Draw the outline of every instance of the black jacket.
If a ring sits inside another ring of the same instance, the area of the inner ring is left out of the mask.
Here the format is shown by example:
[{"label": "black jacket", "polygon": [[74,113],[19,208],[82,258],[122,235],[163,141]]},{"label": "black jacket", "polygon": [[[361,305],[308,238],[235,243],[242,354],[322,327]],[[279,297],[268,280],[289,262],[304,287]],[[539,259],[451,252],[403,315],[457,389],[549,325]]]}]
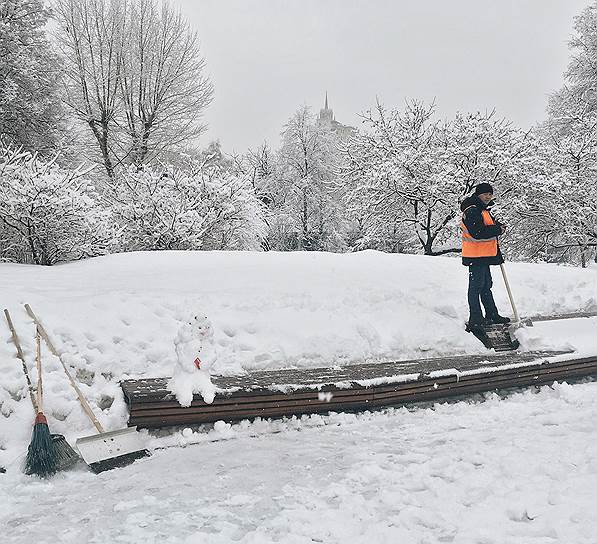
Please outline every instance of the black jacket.
[{"label": "black jacket", "polygon": [[[472,196],[465,199],[461,204],[461,209],[463,212],[463,221],[471,236],[476,239],[485,239],[499,236],[502,232],[501,224],[494,218],[496,225],[485,225],[483,220],[482,213],[488,207],[476,196]],[[472,258],[470,257],[462,257],[462,261],[463,265],[468,266],[475,264],[498,265],[504,262],[502,254],[498,244],[497,256]]]}]

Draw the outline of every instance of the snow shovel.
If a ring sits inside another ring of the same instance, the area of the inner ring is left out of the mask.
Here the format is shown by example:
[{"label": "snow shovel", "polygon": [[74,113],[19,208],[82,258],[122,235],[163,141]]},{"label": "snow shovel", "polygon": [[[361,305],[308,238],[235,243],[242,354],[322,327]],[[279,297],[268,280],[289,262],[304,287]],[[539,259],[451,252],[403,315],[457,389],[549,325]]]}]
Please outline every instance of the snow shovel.
[{"label": "snow shovel", "polygon": [[127,465],[140,458],[151,455],[144,445],[141,436],[137,431],[136,427],[129,427],[119,430],[106,432],[98,420],[59,354],[55,348],[43,326],[38,319],[29,305],[25,304],[26,311],[36,324],[50,351],[59,359],[72,387],[75,391],[83,409],[97,430],[99,434],[77,439],[76,446],[83,459],[90,467],[96,473]]}]

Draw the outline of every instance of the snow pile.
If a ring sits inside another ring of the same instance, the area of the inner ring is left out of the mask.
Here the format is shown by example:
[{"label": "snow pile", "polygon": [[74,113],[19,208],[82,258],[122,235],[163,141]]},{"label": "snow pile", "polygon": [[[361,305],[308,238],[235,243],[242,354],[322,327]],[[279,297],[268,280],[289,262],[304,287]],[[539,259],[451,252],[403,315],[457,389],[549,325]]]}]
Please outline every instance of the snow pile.
[{"label": "snow pile", "polygon": [[[478,341],[462,329],[467,316],[466,292],[467,274],[459,259],[390,254],[368,251],[353,254],[250,252],[169,252],[163,251],[113,255],[52,267],[0,264],[0,299],[13,316],[30,369],[34,361],[33,326],[22,305],[28,301],[43,323],[106,429],[122,428],[129,417],[118,382],[129,377],[168,377],[179,363],[175,339],[190,314],[208,317],[214,333],[202,345],[199,357],[211,374],[241,373],[257,369],[308,367],[486,352]],[[509,278],[522,315],[597,310],[597,268],[581,269],[553,265],[508,263]],[[20,364],[5,324],[0,345],[0,465],[11,465],[29,441],[33,416]],[[94,432],[76,400],[59,363],[44,347],[45,409],[52,432],[64,433],[69,441]],[[533,349],[573,347],[596,351],[589,343],[578,347],[572,337],[549,333],[538,326],[525,332],[522,344]],[[494,268],[495,297],[501,312],[508,315],[508,301],[498,270]],[[208,382],[191,384],[209,398]],[[195,359],[194,347],[188,355]],[[585,322],[594,327],[594,319]]]}]

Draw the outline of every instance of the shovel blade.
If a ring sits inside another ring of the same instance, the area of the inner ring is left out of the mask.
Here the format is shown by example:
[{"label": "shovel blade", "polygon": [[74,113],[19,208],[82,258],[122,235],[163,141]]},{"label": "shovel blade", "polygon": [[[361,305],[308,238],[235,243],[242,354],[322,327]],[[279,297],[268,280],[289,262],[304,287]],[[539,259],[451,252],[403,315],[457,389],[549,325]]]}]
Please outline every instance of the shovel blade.
[{"label": "shovel blade", "polygon": [[96,473],[128,465],[138,459],[150,455],[144,444],[142,437],[137,431],[135,426],[81,438],[76,441],[77,448],[83,459],[90,467]]}]

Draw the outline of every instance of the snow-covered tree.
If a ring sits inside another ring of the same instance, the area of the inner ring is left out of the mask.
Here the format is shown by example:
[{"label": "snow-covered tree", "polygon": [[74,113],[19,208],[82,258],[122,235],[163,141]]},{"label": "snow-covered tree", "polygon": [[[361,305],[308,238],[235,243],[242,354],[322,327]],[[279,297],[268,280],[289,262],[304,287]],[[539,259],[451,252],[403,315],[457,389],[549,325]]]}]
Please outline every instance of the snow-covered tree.
[{"label": "snow-covered tree", "polygon": [[597,186],[595,182],[597,175],[597,69],[597,2],[593,2],[576,18],[575,27],[576,32],[570,43],[572,55],[565,76],[565,85],[550,97],[546,121],[537,127],[535,160],[529,169],[529,181],[517,206],[518,217],[529,235],[521,241],[521,251],[526,257],[564,260],[586,264],[597,246]]},{"label": "snow-covered tree", "polygon": [[269,227],[268,241],[271,248],[281,250],[323,250],[334,251],[342,249],[344,245],[341,233],[341,208],[335,183],[337,161],[339,154],[334,135],[324,127],[317,125],[308,107],[299,109],[285,125],[282,135],[282,142],[275,159],[275,168],[269,169],[265,175],[258,179],[258,193],[268,200],[270,213],[268,217]]},{"label": "snow-covered tree", "polygon": [[551,98],[548,118],[537,130],[536,160],[529,172],[529,182],[516,206],[516,212],[522,224],[522,230],[532,235],[522,238],[521,253],[529,259],[545,258],[586,264],[597,246],[597,185],[595,181],[597,174],[597,113],[582,99],[582,95],[564,89]]},{"label": "snow-covered tree", "polygon": [[198,36],[181,13],[166,2],[159,3],[154,0],[129,0],[129,11],[125,29],[127,40],[123,58],[123,68],[120,88],[128,138],[126,144],[127,160],[136,165],[141,165],[159,156],[163,150],[174,149],[193,141],[204,131],[205,126],[202,122],[202,114],[212,99],[213,87],[205,73],[205,62],[200,52]]},{"label": "snow-covered tree", "polygon": [[109,177],[113,179],[119,160],[120,149],[117,143],[116,134],[118,130],[117,111],[119,103],[119,92],[123,68],[126,15],[126,3],[115,0],[57,0],[56,5],[56,19],[59,25],[58,40],[65,60],[66,94],[66,104],[83,125],[82,135],[87,137],[87,129],[91,134],[89,141],[95,141],[99,152],[99,157]]},{"label": "snow-covered tree", "polygon": [[[499,117],[493,112],[484,113],[477,112],[464,114],[458,112],[455,117],[441,126],[438,131],[438,163],[441,167],[441,175],[439,179],[440,189],[446,195],[450,195],[450,202],[452,206],[462,201],[478,183],[487,182],[493,185],[497,204],[492,211],[507,228],[507,232],[500,242],[503,250],[508,249],[514,240],[520,239],[516,209],[528,182],[528,170],[535,160],[535,151],[531,134],[516,127],[509,121]],[[443,217],[452,217],[440,237],[441,242],[451,239],[451,245],[459,248],[460,231],[459,226],[461,214],[459,207],[452,207],[452,214],[445,209]],[[528,238],[528,233],[523,233],[522,237]]]},{"label": "snow-covered tree", "polygon": [[262,202],[267,206],[273,203],[274,194],[276,193],[275,184],[277,164],[275,154],[266,141],[260,146],[254,150],[249,149],[247,153],[241,156],[237,156],[233,157],[235,167],[244,175],[248,175],[256,193]]},{"label": "snow-covered tree", "polygon": [[[364,113],[365,129],[352,139],[344,174],[350,187],[347,197],[349,209],[362,227],[362,238],[356,245],[370,246],[372,240],[383,240],[397,248],[403,244],[415,249],[417,237],[427,254],[433,253],[433,244],[437,235],[434,224],[434,209],[439,203],[432,193],[436,186],[435,179],[438,173],[433,155],[436,126],[431,122],[434,107],[415,102],[407,103],[404,113],[397,110],[388,111],[378,101],[375,110]],[[388,238],[388,234],[393,234],[395,239]],[[440,199],[444,199],[444,195],[438,194]]]},{"label": "snow-covered tree", "polygon": [[356,246],[375,247],[374,242],[380,243],[379,249],[393,248],[397,250],[421,251],[429,256],[460,252],[458,224],[460,216],[459,204],[478,182],[491,182],[505,197],[521,177],[522,167],[528,155],[527,135],[516,129],[507,121],[497,118],[494,113],[457,114],[453,120],[440,123],[433,120],[434,106],[414,101],[406,103],[404,110],[388,110],[379,102],[374,110],[364,114],[366,130],[354,137],[347,151],[348,159],[344,174],[351,188],[347,195],[347,202],[354,218],[361,227],[361,239],[356,241]]},{"label": "snow-covered tree", "polygon": [[10,261],[48,265],[75,260],[108,252],[117,234],[113,228],[110,213],[100,206],[97,192],[81,170],[67,171],[57,166],[56,159],[44,160],[35,155],[15,148],[0,146],[0,258]]},{"label": "snow-covered tree", "polygon": [[575,94],[583,97],[586,104],[590,104],[590,109],[597,109],[597,70],[595,63],[597,56],[597,2],[593,1],[591,5],[587,6],[575,20],[574,28],[575,32],[569,43],[572,54],[569,64],[565,73],[566,87]]},{"label": "snow-covered tree", "polygon": [[142,250],[185,249],[221,250],[232,249],[258,249],[264,233],[263,212],[261,204],[255,195],[249,180],[222,169],[199,164],[193,172],[169,168],[158,170],[147,167],[140,169],[131,167],[113,183],[107,196],[117,223],[122,226],[122,249],[126,251]]},{"label": "snow-covered tree", "polygon": [[56,0],[56,11],[59,28],[58,34],[66,64],[65,74],[69,84],[68,104],[91,136],[108,176],[114,180],[118,167],[133,164],[138,167],[162,156],[166,152],[192,142],[202,131],[201,115],[211,100],[213,91],[210,81],[204,74],[204,61],[200,54],[198,37],[181,14],[166,2],[160,4],[155,0]]},{"label": "snow-covered tree", "polygon": [[62,113],[59,92],[60,72],[58,58],[45,34],[45,27],[49,14],[42,0],[0,0],[0,135],[27,150],[49,152],[57,143],[60,137],[60,122]]},{"label": "snow-covered tree", "polygon": [[262,240],[262,249],[268,251],[273,249],[271,244],[277,239],[272,236],[272,222],[276,220],[277,210],[274,198],[277,193],[277,178],[276,173],[277,167],[276,156],[267,143],[265,142],[256,149],[249,149],[246,153],[232,155],[229,166],[236,174],[248,178],[255,194],[263,206],[264,212],[263,216],[267,234]]}]

